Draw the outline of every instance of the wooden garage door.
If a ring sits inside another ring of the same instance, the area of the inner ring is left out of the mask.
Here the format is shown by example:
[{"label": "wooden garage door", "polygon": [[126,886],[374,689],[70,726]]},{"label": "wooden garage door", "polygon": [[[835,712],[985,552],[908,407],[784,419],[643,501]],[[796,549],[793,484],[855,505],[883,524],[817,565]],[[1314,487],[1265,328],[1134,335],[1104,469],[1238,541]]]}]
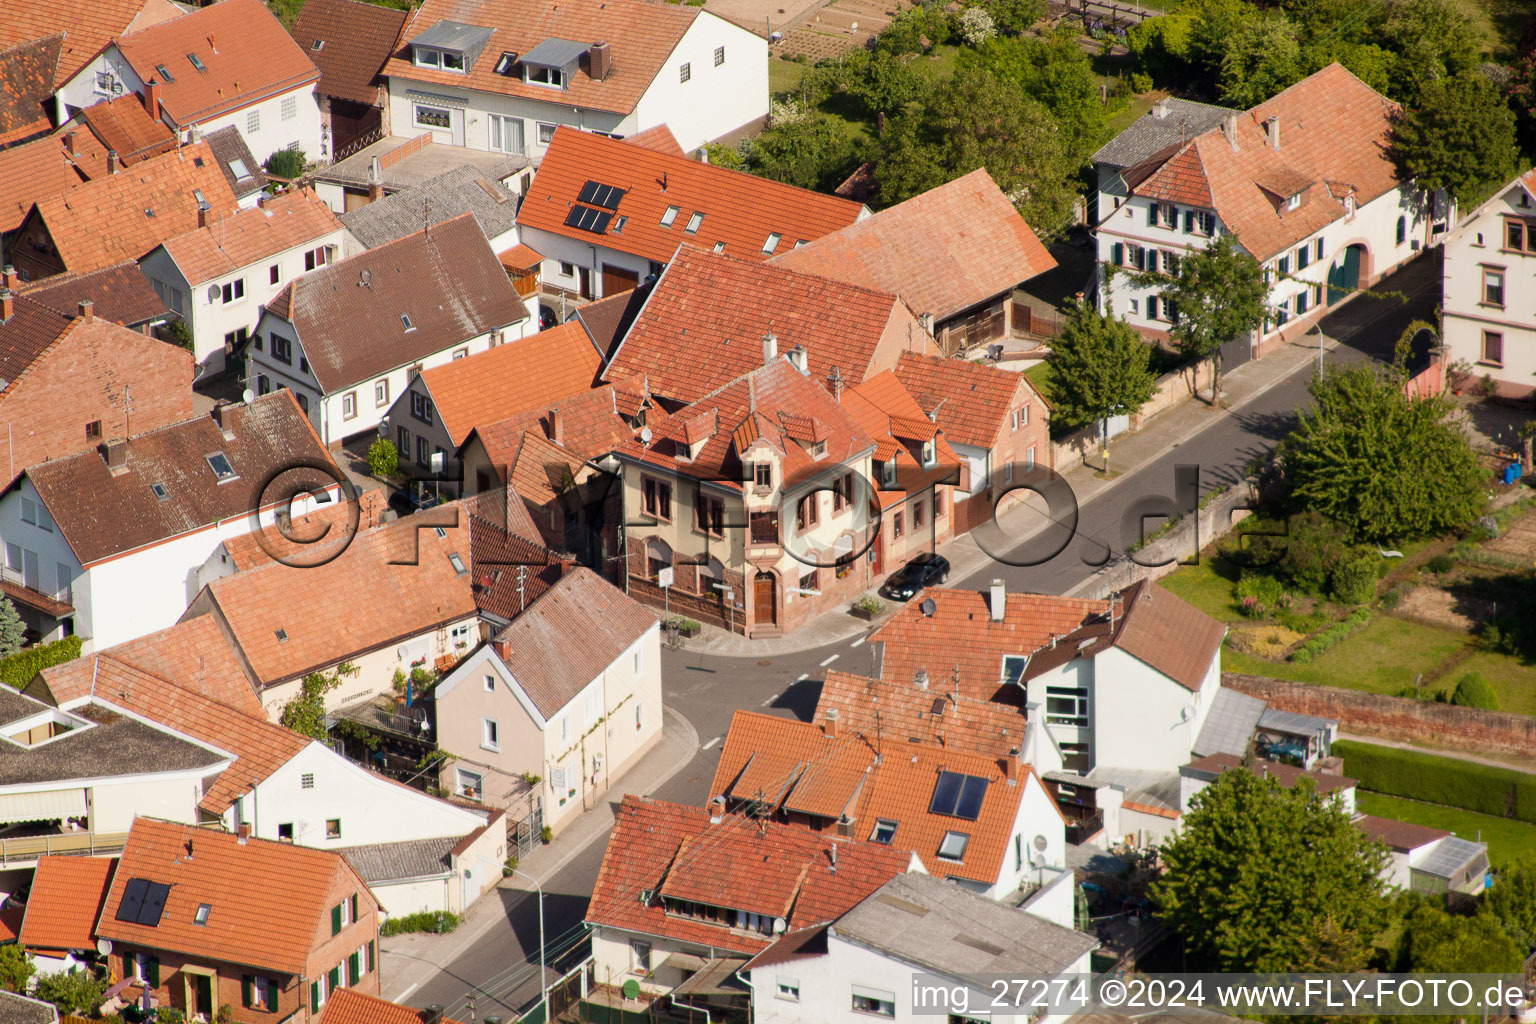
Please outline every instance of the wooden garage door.
[{"label": "wooden garage door", "polygon": [[607,264],[602,265],[602,296],[607,297],[636,288],[638,284],[638,272]]}]

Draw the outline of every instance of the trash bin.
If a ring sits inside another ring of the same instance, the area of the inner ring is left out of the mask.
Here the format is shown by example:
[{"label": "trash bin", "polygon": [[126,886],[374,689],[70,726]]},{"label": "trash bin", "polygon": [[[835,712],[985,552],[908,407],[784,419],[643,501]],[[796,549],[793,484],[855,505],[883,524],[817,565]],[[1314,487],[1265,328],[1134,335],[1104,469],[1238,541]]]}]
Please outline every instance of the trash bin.
[{"label": "trash bin", "polygon": [[1503,474],[1503,483],[1507,486],[1513,484],[1521,478],[1521,464],[1517,462],[1512,462],[1505,466]]}]

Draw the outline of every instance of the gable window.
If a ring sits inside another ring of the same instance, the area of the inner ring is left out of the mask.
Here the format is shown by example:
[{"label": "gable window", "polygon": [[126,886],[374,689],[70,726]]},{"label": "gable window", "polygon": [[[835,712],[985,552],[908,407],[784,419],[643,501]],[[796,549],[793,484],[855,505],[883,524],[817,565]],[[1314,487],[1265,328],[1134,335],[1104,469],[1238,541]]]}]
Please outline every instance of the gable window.
[{"label": "gable window", "polygon": [[713,62],[716,67],[723,65],[725,61],[725,46],[720,46],[715,49]]},{"label": "gable window", "polygon": [[484,750],[499,751],[499,725],[496,719],[484,718],[482,722],[482,738],[481,745]]},{"label": "gable window", "polygon": [[796,1002],[800,1001],[800,984],[798,979],[777,975],[776,980],[776,998]]},{"label": "gable window", "polygon": [[1484,267],[1482,273],[1483,289],[1482,304],[1500,307],[1504,307],[1504,268],[1492,268]]},{"label": "gable window", "polygon": [[247,134],[256,134],[260,129],[260,110],[252,110],[247,114],[246,123],[246,130]]},{"label": "gable window", "polygon": [[871,989],[855,985],[852,989],[852,1000],[851,1007],[854,1012],[887,1018],[895,1018],[895,993]]},{"label": "gable window", "polygon": [[281,119],[285,121],[294,119],[297,114],[297,97],[290,96],[282,99],[280,106],[280,113]]},{"label": "gable window", "polygon": [[685,232],[690,234],[697,233],[701,225],[704,218],[704,213],[696,210],[691,216],[685,227]]},{"label": "gable window", "polygon": [[415,124],[419,127],[442,129],[447,129],[451,127],[451,114],[448,109],[439,107],[417,104],[415,108]]},{"label": "gable window", "polygon": [[704,495],[701,491],[695,497],[695,529],[712,537],[723,537],[723,500]]},{"label": "gable window", "polygon": [[669,521],[671,517],[671,503],[672,489],[670,483],[650,477],[643,477],[643,508],[647,515],[660,520]]},{"label": "gable window", "polygon": [[243,278],[222,285],[221,296],[223,304],[228,304],[244,298],[245,292]]},{"label": "gable window", "polygon": [[679,79],[680,83],[686,83],[690,81],[691,77],[691,63],[685,62],[679,66]]},{"label": "gable window", "polygon": [[433,423],[433,409],[427,395],[412,390],[411,395],[411,416],[429,425]]},{"label": "gable window", "polygon": [[348,419],[355,418],[357,414],[357,396],[355,391],[345,393],[342,397],[342,414],[344,419]]},{"label": "gable window", "polygon": [[939,858],[958,862],[962,861],[970,838],[968,834],[948,830],[939,844],[938,854]]},{"label": "gable window", "polygon": [[763,488],[772,488],[772,464],[768,462],[758,462],[754,464],[754,483],[756,487]]},{"label": "gable window", "polygon": [[1480,363],[1497,366],[1502,366],[1502,351],[1503,337],[1501,332],[1482,331],[1481,355]]},{"label": "gable window", "polygon": [[1051,724],[1078,727],[1088,727],[1088,697],[1086,688],[1058,687],[1046,687],[1046,700],[1047,723]]},{"label": "gable window", "polygon": [[315,788],[315,777],[313,773],[305,773],[301,775],[301,789],[310,790]]},{"label": "gable window", "polygon": [[341,838],[342,833],[341,828],[341,821],[338,817],[337,819],[327,819],[325,827],[325,834],[327,839],[336,839]]},{"label": "gable window", "polygon": [[1020,684],[1028,662],[1028,656],[1004,656],[1002,663],[1002,682],[1006,684]]},{"label": "gable window", "polygon": [[1506,220],[1506,249],[1519,252],[1524,250],[1527,235],[1526,226],[1522,221],[1514,220]]}]

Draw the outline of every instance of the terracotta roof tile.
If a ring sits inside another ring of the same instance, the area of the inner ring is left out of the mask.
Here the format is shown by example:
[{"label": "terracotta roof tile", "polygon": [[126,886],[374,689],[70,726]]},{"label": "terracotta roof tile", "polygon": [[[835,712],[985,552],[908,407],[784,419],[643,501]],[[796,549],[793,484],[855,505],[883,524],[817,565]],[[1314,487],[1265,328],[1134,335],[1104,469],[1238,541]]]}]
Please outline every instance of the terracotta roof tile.
[{"label": "terracotta roof tile", "polygon": [[323,506],[311,513],[291,520],[286,537],[281,530],[254,532],[228,538],[221,545],[236,573],[267,564],[279,556],[291,564],[302,564],[326,557],[334,545],[349,543],[348,538],[360,531],[366,531],[384,522],[384,513],[388,508],[386,491],[382,488],[358,492],[355,503],[342,501]]},{"label": "terracotta roof tile", "polygon": [[1140,581],[1123,592],[1119,626],[1113,642],[1118,647],[1191,690],[1201,689],[1227,631],[1223,624],[1156,584]]},{"label": "terracotta roof tile", "polygon": [[[235,651],[211,617],[201,616],[117,645],[102,653],[120,662],[159,677],[192,692],[251,716],[266,717],[264,708]],[[60,702],[87,694],[79,692],[59,693],[50,680],[50,689]],[[110,700],[114,695],[101,690],[97,695]],[[76,677],[75,685],[84,682]]]},{"label": "terracotta roof tile", "polygon": [[971,361],[916,353],[902,353],[895,371],[897,377],[927,413],[935,413],[938,424],[952,442],[990,449],[1008,422],[1011,411],[1026,403],[1049,407],[1024,375]]},{"label": "terracotta roof tile", "polygon": [[76,138],[78,158],[69,157],[63,138],[52,136],[0,150],[0,232],[8,233],[20,227],[35,202],[60,195],[78,187],[97,173],[97,165],[104,166],[106,150],[92,134],[84,133]]},{"label": "terracotta roof tile", "polygon": [[612,49],[612,70],[602,82],[590,78],[584,58],[569,80],[561,102],[584,108],[629,114],[662,70],[664,64],[700,12],[690,7],[652,5],[641,0],[563,0],[557,6],[529,0],[426,0],[402,34],[402,45],[444,20],[494,29],[478,60],[463,74],[414,67],[407,45],[399,46],[384,71],[389,76],[431,86],[467,89],[547,102],[549,87],[522,82],[521,77],[495,73],[502,53],[526,54],[545,40],[608,41]]},{"label": "terracotta roof tile", "polygon": [[594,346],[605,361],[609,359],[648,299],[653,285],[642,282],[638,287],[612,296],[608,296],[578,308],[573,316],[586,330]]},{"label": "terracotta roof tile", "polygon": [[422,376],[441,421],[456,446],[462,443],[471,430],[535,408],[542,409],[591,390],[602,362],[580,324],[568,322],[491,349],[423,371]]},{"label": "terracotta roof tile", "polygon": [[96,941],[95,927],[112,881],[118,858],[104,857],[45,856],[38,858],[19,939],[22,946],[31,950],[94,950]]},{"label": "terracotta roof tile", "polygon": [[896,678],[874,679],[830,669],[823,684],[813,721],[823,721],[828,710],[837,710],[841,728],[873,735],[878,728],[892,742],[920,742],[998,758],[1021,746],[1026,726],[1024,708],[946,692],[944,677],[931,677],[928,690],[920,688],[913,680]]},{"label": "terracotta roof tile", "polygon": [[320,94],[371,106],[379,105],[384,81],[381,74],[384,65],[395,48],[409,16],[409,11],[391,9],[358,0],[307,0],[291,30],[294,40],[322,74],[316,90]]},{"label": "terracotta roof tile", "polygon": [[87,273],[54,275],[25,285],[20,293],[23,302],[47,307],[63,317],[78,317],[79,302],[86,300],[93,302],[93,318],[133,327],[170,315],[170,310],[154,291],[146,277],[132,260]]},{"label": "terracotta roof tile", "polygon": [[[660,263],[668,262],[682,243],[712,249],[723,243],[726,255],[759,262],[770,257],[764,248],[772,241],[776,252],[854,224],[863,211],[861,204],[791,186],[742,172],[563,126],[545,153],[517,216],[521,224],[585,242],[600,239],[602,245]],[[589,181],[622,189],[606,232],[600,236],[565,223]],[[695,232],[686,231],[693,217],[703,214]],[[663,224],[665,214],[675,207],[671,224]]]},{"label": "terracotta roof tile", "polygon": [[61,32],[8,47],[0,47],[0,144],[5,144],[48,132],[52,126],[45,102],[52,96],[54,79],[64,38]]},{"label": "terracotta roof tile", "polygon": [[[428,1024],[427,1012],[394,1003],[347,988],[340,988],[328,997],[319,1019],[319,1024]],[[444,1017],[441,1024],[461,1024],[453,1019]]]},{"label": "terracotta roof tile", "polygon": [[344,227],[327,204],[317,198],[314,191],[307,188],[286,193],[254,208],[239,210],[228,216],[210,219],[208,226],[167,240],[162,245],[192,287],[216,278],[225,276],[299,246],[315,243],[328,234],[341,231]]},{"label": "terracotta roof tile", "polygon": [[[203,122],[319,79],[319,71],[261,0],[223,0],[117,39],[118,48],[142,81],[159,81],[161,109],[182,127]],[[169,80],[158,70],[162,66],[171,72]],[[192,54],[202,63],[202,70],[191,62]]]},{"label": "terracotta roof tile", "polygon": [[979,169],[801,247],[790,249],[773,258],[780,265],[898,294],[917,312],[932,312],[940,321],[1006,291],[1055,267],[1057,263],[984,169]]},{"label": "terracotta roof tile", "polygon": [[588,923],[672,938],[742,954],[757,953],[771,945],[772,937],[667,913],[658,897],[641,904],[641,890],[690,893],[699,901],[783,917],[793,930],[836,919],[885,882],[907,868],[910,856],[901,850],[819,834],[799,826],[754,821],[732,813],[713,825],[708,810],[628,795],[620,806],[587,913]]},{"label": "terracotta roof tile", "polygon": [[[294,324],[314,375],[327,393],[335,393],[431,354],[529,318],[528,310],[486,240],[473,215],[468,213],[307,274],[292,281],[268,307],[268,312],[284,316]],[[403,327],[402,315],[410,316],[411,328]]]},{"label": "terracotta roof tile", "polygon": [[75,272],[90,271],[128,259],[139,259],[164,240],[197,228],[198,190],[203,194],[214,216],[232,214],[238,204],[207,144],[200,143],[140,162],[119,172],[80,185],[62,195],[38,199],[33,216],[41,216],[66,269]]},{"label": "terracotta roof tile", "polygon": [[[1250,771],[1262,778],[1273,778],[1283,788],[1293,788],[1302,778],[1311,779],[1319,795],[1355,788],[1358,780],[1314,769],[1310,771],[1278,762],[1261,760],[1252,762],[1248,767]],[[1242,758],[1228,753],[1218,753],[1193,760],[1185,767],[1194,771],[1218,775],[1226,771],[1242,767]]]},{"label": "terracotta roof tile", "polygon": [[138,95],[130,94],[84,108],[77,112],[72,120],[83,125],[97,138],[105,149],[117,152],[124,166],[129,166],[149,157],[160,155],[175,148],[177,139],[169,127],[156,118],[151,118]]},{"label": "terracotta roof tile", "polygon": [[631,145],[639,146],[670,155],[681,157],[685,155],[680,145],[668,126],[661,124],[626,137],[623,141]]},{"label": "terracotta roof tile", "polygon": [[811,375],[821,381],[835,366],[850,384],[864,379],[886,327],[902,304],[895,295],[782,268],[685,247],[668,266],[604,372],[605,380],[623,376],[644,376],[653,395],[690,403],[763,363],[762,336],[775,333],[780,353],[804,345]]},{"label": "terracotta roof tile", "polygon": [[[371,892],[339,853],[253,838],[243,842],[230,833],[141,817],[134,822],[99,923],[100,935],[143,948],[174,951],[296,975],[305,974],[319,935],[329,935],[329,895],[346,878],[354,879],[360,895],[360,918],[376,906]],[[118,921],[115,916],[129,879],[142,878],[171,886],[158,926]],[[204,925],[193,924],[200,903],[212,907]]]},{"label": "terracotta roof tile", "polygon": [[168,0],[12,0],[6,7],[5,18],[0,23],[0,45],[7,46],[63,31],[65,38],[59,58],[54,88],[60,87],[96,56],[101,49],[115,37],[181,15],[183,11]]},{"label": "terracotta roof tile", "polygon": [[[895,486],[880,485],[876,496],[883,508],[893,506],[930,487],[958,482],[966,464],[957,454],[892,372],[887,369],[843,394],[842,404],[877,443],[876,460],[896,463]],[[923,466],[921,460],[923,443],[934,440],[935,465]]]},{"label": "terracotta roof tile", "polygon": [[[615,389],[609,384],[600,388],[561,399],[553,406],[535,408],[496,422],[476,427],[472,433],[479,439],[493,465],[500,471],[519,462],[520,454],[531,433],[547,441],[551,447],[540,447],[541,454],[557,458],[563,465],[572,466],[604,455],[633,437],[634,432],[615,410]],[[553,442],[552,409],[558,409],[562,442],[557,445]]]}]

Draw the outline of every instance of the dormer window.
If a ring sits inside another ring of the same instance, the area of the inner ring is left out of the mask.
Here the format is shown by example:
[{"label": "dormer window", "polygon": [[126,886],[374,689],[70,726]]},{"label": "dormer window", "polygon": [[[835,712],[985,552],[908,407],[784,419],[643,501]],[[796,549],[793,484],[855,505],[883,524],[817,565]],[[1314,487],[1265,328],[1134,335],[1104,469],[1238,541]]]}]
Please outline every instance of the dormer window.
[{"label": "dormer window", "polygon": [[465,59],[463,54],[449,51],[442,51],[442,69],[462,73],[465,71]]},{"label": "dormer window", "polygon": [[807,448],[807,450],[813,458],[818,460],[825,457],[827,448],[825,440],[819,440],[810,444]]},{"label": "dormer window", "polygon": [[538,84],[556,88],[564,88],[565,83],[564,74],[562,69],[537,66],[529,66],[526,72],[525,81],[532,84]]},{"label": "dormer window", "polygon": [[882,485],[886,487],[895,487],[897,480],[897,474],[895,460],[894,459],[881,463],[881,471]]},{"label": "dormer window", "polygon": [[415,47],[415,63],[417,67],[439,68],[441,64],[441,52],[435,49],[420,47]]},{"label": "dormer window", "polygon": [[1294,210],[1300,207],[1302,197],[1300,192],[1293,195],[1287,200],[1286,207],[1289,210]]},{"label": "dormer window", "polygon": [[768,462],[758,462],[754,464],[754,482],[756,487],[763,488],[772,488],[772,464]]},{"label": "dormer window", "polygon": [[933,467],[936,463],[936,446],[934,441],[930,440],[925,442],[922,447],[922,459],[924,467]]}]

